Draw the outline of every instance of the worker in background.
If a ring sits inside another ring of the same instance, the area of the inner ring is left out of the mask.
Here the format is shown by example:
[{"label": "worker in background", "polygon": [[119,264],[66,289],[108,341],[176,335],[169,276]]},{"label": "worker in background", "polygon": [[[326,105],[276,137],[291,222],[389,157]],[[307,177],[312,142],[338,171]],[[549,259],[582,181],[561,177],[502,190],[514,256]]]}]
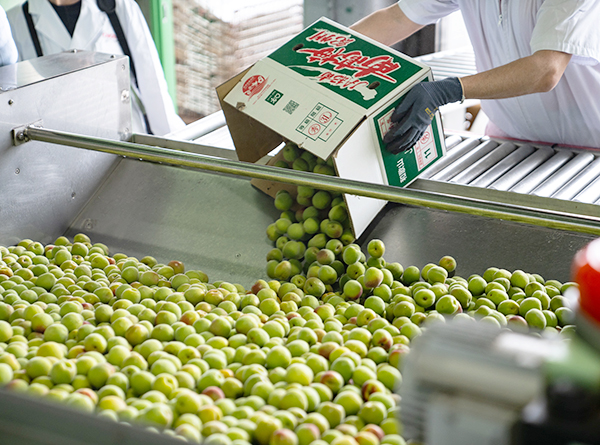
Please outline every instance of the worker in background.
[{"label": "worker in background", "polygon": [[0,66],[8,65],[17,62],[18,52],[11,34],[10,26],[4,10],[0,5]]},{"label": "worker in background", "polygon": [[424,26],[460,9],[474,50],[478,74],[470,76],[420,84],[413,88],[394,112],[391,120],[395,123],[385,138],[388,150],[396,154],[411,147],[418,141],[439,107],[445,104],[470,99],[482,99],[482,108],[490,120],[486,133],[494,137],[600,148],[600,1],[596,0],[401,0],[396,4],[377,11],[354,24],[353,29],[384,44],[390,45],[406,38]]},{"label": "worker in background", "polygon": [[[132,120],[133,132],[163,135],[179,129],[185,125],[174,109],[157,51],[145,19],[135,0],[116,0],[116,9],[114,0],[28,0],[24,4],[13,7],[7,13],[18,50],[20,60],[27,60],[42,55],[49,55],[72,49],[86,50],[120,55],[130,53]],[[110,16],[111,8],[116,14],[117,25],[114,18]]]}]

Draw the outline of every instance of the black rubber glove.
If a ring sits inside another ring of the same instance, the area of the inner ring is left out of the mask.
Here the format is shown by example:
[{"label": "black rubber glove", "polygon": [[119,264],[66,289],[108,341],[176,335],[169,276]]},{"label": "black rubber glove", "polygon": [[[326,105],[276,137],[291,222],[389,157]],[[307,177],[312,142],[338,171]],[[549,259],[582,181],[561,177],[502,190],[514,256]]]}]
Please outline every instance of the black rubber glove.
[{"label": "black rubber glove", "polygon": [[454,77],[439,81],[427,82],[421,82],[413,87],[391,115],[392,125],[390,129],[383,138],[387,150],[395,155],[414,146],[420,139],[434,117],[439,107],[448,103],[462,101],[463,91],[461,83],[458,78]]}]

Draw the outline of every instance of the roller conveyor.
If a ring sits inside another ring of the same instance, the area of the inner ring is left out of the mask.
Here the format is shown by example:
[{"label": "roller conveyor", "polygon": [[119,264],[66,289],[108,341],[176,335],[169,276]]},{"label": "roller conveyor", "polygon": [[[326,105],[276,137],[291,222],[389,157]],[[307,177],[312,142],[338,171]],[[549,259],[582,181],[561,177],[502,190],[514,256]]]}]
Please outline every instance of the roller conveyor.
[{"label": "roller conveyor", "polygon": [[545,145],[535,146],[525,143],[491,140],[485,137],[480,138],[464,137],[457,144],[456,135],[450,135],[451,143],[456,145],[449,145],[447,155],[430,169],[421,175],[419,181],[447,182],[488,189],[586,203],[596,203],[600,198],[600,188],[595,180],[600,176],[600,156],[594,151],[562,147],[553,148]]},{"label": "roller conveyor", "polygon": [[560,151],[556,153],[549,159],[524,178],[510,190],[519,193],[530,193],[545,180],[569,160],[573,155],[572,153],[565,151]]},{"label": "roller conveyor", "polygon": [[547,147],[543,147],[535,152],[519,163],[491,184],[490,188],[497,190],[507,191],[513,188],[517,184],[526,179],[530,173],[531,173],[541,165],[554,154],[553,150]]},{"label": "roller conveyor", "polygon": [[431,180],[444,181],[450,180],[470,168],[470,166],[486,156],[499,145],[498,142],[491,140],[486,140],[486,141],[474,147],[458,159],[433,176]]},{"label": "roller conveyor", "polygon": [[598,177],[585,188],[582,192],[575,196],[573,200],[578,202],[585,203],[593,203],[600,204],[600,177]]},{"label": "roller conveyor", "polygon": [[553,174],[548,177],[541,185],[534,189],[532,193],[537,196],[549,197],[554,195],[558,190],[562,188],[594,160],[594,155],[590,153],[579,153],[570,160]]},{"label": "roller conveyor", "polygon": [[503,159],[497,162],[487,171],[485,175],[481,175],[470,184],[477,187],[487,187],[493,183],[499,178],[509,171],[512,167],[525,159],[534,152],[534,148],[530,145],[523,145],[513,151]]},{"label": "roller conveyor", "polygon": [[593,161],[583,170],[571,178],[554,196],[555,198],[559,199],[572,200],[590,184],[595,178],[600,177],[600,157],[595,156]]},{"label": "roller conveyor", "polygon": [[462,184],[468,184],[495,165],[502,159],[515,150],[516,146],[510,142],[506,142],[496,147],[483,157],[472,164],[460,173],[452,178],[451,182]]}]

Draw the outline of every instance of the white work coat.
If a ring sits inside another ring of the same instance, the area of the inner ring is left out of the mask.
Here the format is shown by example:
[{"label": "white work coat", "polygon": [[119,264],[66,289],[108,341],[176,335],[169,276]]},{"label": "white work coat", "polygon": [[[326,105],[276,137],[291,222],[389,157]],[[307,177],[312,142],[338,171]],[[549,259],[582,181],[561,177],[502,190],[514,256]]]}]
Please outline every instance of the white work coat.
[{"label": "white work coat", "polygon": [[7,19],[5,11],[0,6],[0,66],[16,63],[18,55],[16,47],[12,37],[9,23]]},{"label": "white work coat", "polygon": [[485,71],[531,55],[540,50],[549,50],[565,52],[573,56],[561,79],[552,91],[499,100],[481,100],[482,108],[491,120],[486,133],[493,136],[578,146],[600,148],[600,101],[598,97],[600,90],[600,1],[596,0],[400,0],[398,4],[407,17],[417,24],[430,24],[442,17],[460,9],[475,53],[478,72]]},{"label": "white work coat", "polygon": [[[135,0],[116,0],[116,13],[119,18],[134,61],[137,77],[137,88],[132,77],[132,120],[133,132],[142,133],[146,132],[142,109],[136,96],[140,99],[146,112],[152,132],[156,135],[163,135],[186,126],[175,112],[173,104],[168,92],[167,85],[155,45],[144,17]],[[96,0],[81,0],[80,14],[72,37],[48,0],[29,0],[28,7],[36,29],[44,56],[74,49],[93,51],[111,54],[124,55],[107,14],[98,8]],[[17,5],[7,12],[20,60],[26,60],[38,57],[22,10],[22,5]]]}]

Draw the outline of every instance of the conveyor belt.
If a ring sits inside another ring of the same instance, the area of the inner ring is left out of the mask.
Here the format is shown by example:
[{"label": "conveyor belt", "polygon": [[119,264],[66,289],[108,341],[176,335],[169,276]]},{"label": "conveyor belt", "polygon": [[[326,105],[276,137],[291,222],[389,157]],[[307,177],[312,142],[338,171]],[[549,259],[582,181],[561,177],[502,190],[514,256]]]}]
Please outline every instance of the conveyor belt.
[{"label": "conveyor belt", "polygon": [[590,204],[600,204],[600,154],[596,152],[560,147],[539,146],[513,142],[492,140],[486,137],[457,138],[455,136],[447,140],[449,150],[447,155],[431,168],[420,176],[420,180],[445,182],[500,191],[505,191]]}]

